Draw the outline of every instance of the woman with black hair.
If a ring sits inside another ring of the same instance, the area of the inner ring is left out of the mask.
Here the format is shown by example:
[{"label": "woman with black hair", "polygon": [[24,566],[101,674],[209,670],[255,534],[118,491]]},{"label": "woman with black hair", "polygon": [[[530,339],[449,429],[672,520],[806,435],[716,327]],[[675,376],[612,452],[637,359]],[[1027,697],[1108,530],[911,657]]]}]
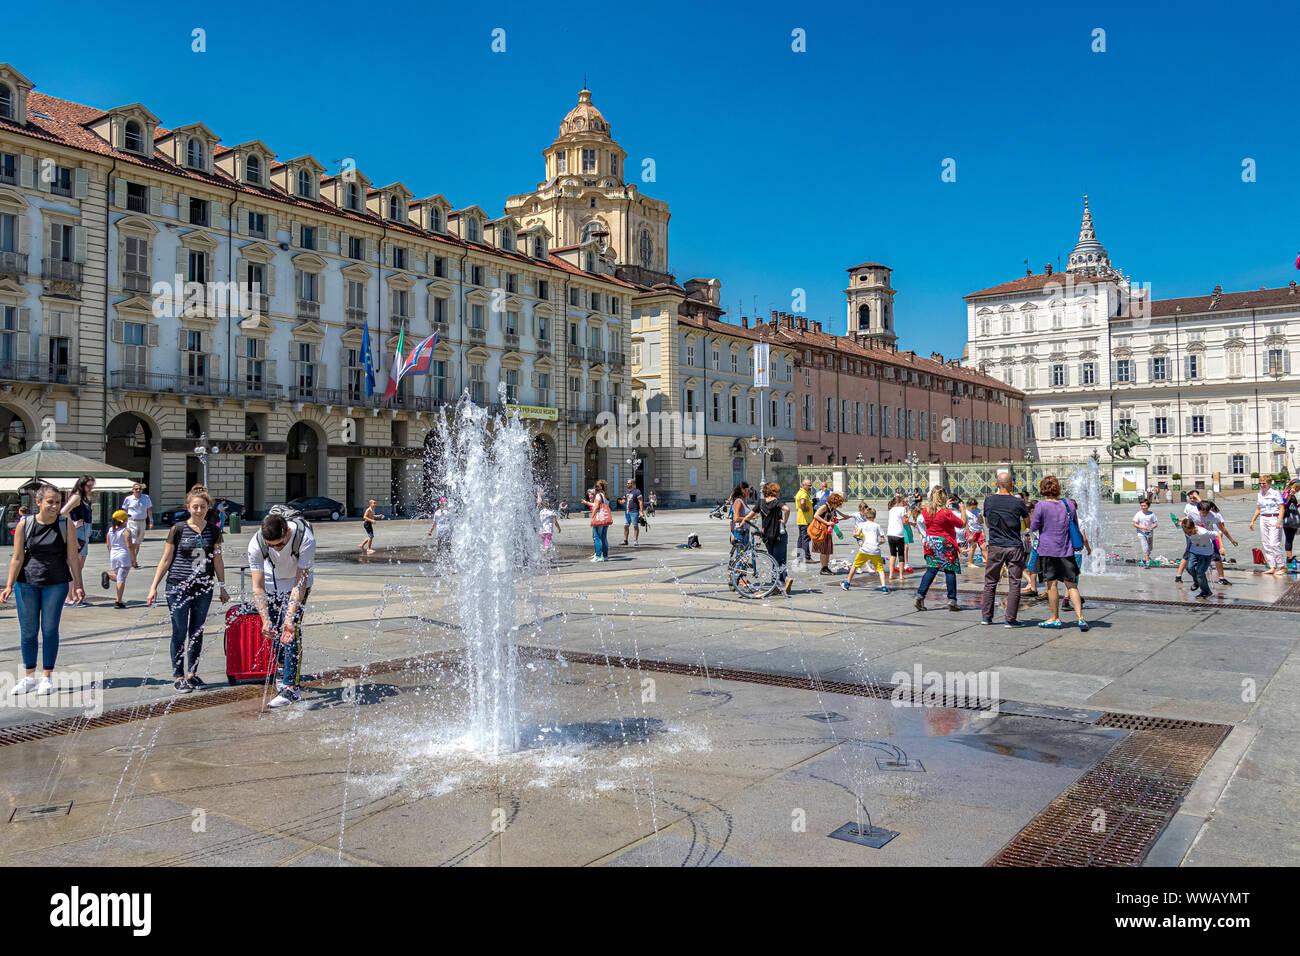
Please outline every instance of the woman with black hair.
[{"label": "woman with black hair", "polygon": [[[87,475],[79,479],[75,484],[72,492],[60,512],[62,516],[68,517],[74,528],[78,547],[79,570],[83,571],[87,559],[92,528],[93,512],[90,503],[96,479]],[[73,607],[89,606],[83,594],[79,601],[72,594],[66,605]]]}]

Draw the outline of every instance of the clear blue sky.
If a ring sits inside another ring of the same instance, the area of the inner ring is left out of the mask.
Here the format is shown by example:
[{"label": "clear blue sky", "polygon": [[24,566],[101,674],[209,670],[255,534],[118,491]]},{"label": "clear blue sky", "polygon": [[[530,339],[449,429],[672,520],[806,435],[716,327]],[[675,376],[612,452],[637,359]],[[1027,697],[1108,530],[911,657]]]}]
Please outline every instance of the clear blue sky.
[{"label": "clear blue sky", "polygon": [[[378,185],[401,179],[419,196],[442,192],[457,206],[477,203],[496,216],[506,196],[533,188],[542,175],[541,155],[586,79],[636,175],[645,156],[656,159],[658,180],[640,188],[671,205],[670,262],[678,277],[718,276],[729,312],[791,308],[791,289],[807,290],[807,314],[843,331],[845,267],[870,259],[893,266],[902,346],[957,355],[965,339],[963,295],[1065,257],[1076,239],[1083,194],[1089,193],[1099,237],[1118,265],[1162,298],[1287,284],[1297,273],[1300,138],[1296,101],[1300,15],[1294,6],[1189,3],[1134,9],[1124,4],[907,4],[603,4],[265,5],[256,11],[144,3],[124,15],[85,0],[67,0],[54,27],[40,5],[18,4],[1,53],[48,93],[103,107],[142,101],[170,127],[201,119],[229,145],[260,137],[284,159],[310,152],[333,169],[347,155]],[[208,53],[190,52],[193,27],[206,28]],[[940,182],[941,162],[956,159],[957,182]],[[506,30],[506,53],[491,52],[491,30]],[[1257,183],[1242,183],[1242,160],[1257,161]],[[806,30],[807,53],[791,52],[793,29]],[[1106,53],[1092,53],[1092,30],[1106,30]]]}]

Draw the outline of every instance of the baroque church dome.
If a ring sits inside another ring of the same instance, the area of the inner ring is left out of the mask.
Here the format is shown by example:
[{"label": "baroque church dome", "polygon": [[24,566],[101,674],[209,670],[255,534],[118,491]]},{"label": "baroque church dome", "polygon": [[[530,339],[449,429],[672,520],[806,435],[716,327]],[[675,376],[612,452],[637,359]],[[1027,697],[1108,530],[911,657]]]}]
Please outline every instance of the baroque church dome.
[{"label": "baroque church dome", "polygon": [[594,136],[606,140],[612,140],[609,125],[601,112],[591,103],[591,91],[585,88],[579,92],[579,102],[564,118],[560,125],[557,139],[578,136]]}]

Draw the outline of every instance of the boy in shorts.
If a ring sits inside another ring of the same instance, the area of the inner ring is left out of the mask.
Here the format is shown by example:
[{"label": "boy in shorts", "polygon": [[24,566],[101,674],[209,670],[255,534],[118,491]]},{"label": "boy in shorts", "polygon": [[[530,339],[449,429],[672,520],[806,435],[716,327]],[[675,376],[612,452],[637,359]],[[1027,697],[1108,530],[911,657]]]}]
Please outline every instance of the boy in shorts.
[{"label": "boy in shorts", "polygon": [[884,561],[881,550],[884,534],[883,529],[875,521],[876,511],[864,502],[859,504],[859,513],[855,518],[854,537],[860,541],[859,549],[847,578],[841,585],[842,589],[849,590],[854,576],[859,569],[869,564],[878,575],[880,592],[888,593]]},{"label": "boy in shorts", "polygon": [[[982,526],[982,512],[978,509],[976,500],[972,498],[967,501],[967,521],[965,531],[966,540],[968,545],[968,563],[974,565],[982,565],[986,557],[984,545],[985,537]],[[979,560],[975,557],[977,548],[979,552]]]}]

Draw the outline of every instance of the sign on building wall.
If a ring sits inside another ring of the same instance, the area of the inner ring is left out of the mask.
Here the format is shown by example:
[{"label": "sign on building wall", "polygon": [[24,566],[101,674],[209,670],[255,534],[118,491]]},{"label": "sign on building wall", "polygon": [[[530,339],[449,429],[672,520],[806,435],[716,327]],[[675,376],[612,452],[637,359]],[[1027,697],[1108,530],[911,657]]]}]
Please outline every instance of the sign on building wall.
[{"label": "sign on building wall", "polygon": [[425,450],[421,447],[383,446],[369,446],[338,444],[329,444],[327,448],[327,454],[331,457],[406,459],[422,458]]},{"label": "sign on building wall", "polygon": [[507,404],[507,412],[516,412],[521,419],[530,419],[554,421],[558,419],[558,412],[557,408]]}]

